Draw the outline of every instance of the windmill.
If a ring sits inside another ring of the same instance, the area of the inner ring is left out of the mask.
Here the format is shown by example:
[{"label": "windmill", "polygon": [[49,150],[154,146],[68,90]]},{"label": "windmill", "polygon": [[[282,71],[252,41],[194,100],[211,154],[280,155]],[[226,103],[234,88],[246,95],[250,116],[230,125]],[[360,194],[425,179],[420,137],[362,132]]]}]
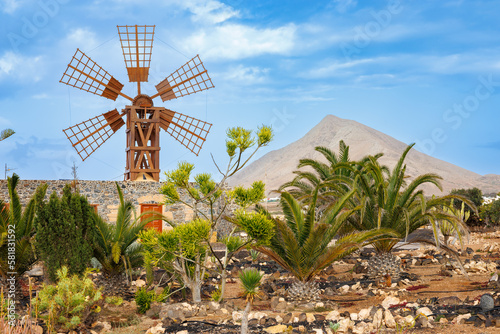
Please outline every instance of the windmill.
[{"label": "windmill", "polygon": [[159,157],[160,145],[159,140],[160,128],[165,131],[197,156],[200,151],[212,124],[162,107],[155,107],[152,100],[159,96],[163,102],[199,92],[215,87],[214,86],[198,54],[155,86],[157,91],[152,97],[141,93],[141,82],[148,82],[155,26],[147,25],[117,26],[129,81],[137,83],[137,95],[133,98],[122,92],[123,85],[78,48],[59,82],[115,101],[119,95],[127,99],[132,103],[119,112],[115,109],[63,130],[69,140],[83,161],[87,158],[115,133],[126,124],[126,166],[124,180],[151,179],[159,182]]}]

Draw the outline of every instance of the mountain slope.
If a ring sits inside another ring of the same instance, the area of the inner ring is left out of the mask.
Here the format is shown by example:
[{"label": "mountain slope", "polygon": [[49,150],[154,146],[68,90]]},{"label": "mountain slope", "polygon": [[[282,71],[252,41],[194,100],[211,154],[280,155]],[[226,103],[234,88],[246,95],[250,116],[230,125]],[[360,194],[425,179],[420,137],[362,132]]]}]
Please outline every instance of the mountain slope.
[{"label": "mountain slope", "polygon": [[[350,147],[350,154],[351,160],[356,160],[368,155],[384,153],[380,161],[392,169],[407,145],[379,131],[354,121],[339,118],[333,115],[328,115],[302,138],[278,150],[272,151],[252,163],[230,179],[230,185],[249,185],[256,180],[262,180],[266,182],[266,187],[268,191],[276,189],[282,184],[292,179],[300,158],[307,158],[321,159],[322,155],[314,151],[315,146],[326,146],[338,152],[338,144],[341,139]],[[443,177],[442,185],[444,189],[442,193],[435,186],[427,185],[423,188],[426,194],[446,194],[454,188],[467,188],[478,187],[485,193],[491,193],[500,191],[500,175],[481,175],[441,160],[429,156],[412,148],[405,161],[407,166],[407,174],[410,178],[427,173],[435,173]]]}]

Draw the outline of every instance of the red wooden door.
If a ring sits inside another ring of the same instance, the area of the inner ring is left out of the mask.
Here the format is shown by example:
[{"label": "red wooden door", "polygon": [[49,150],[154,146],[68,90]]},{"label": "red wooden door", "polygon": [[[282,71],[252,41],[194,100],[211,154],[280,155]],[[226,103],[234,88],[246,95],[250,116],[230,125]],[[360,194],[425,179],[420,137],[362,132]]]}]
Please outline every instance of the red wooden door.
[{"label": "red wooden door", "polygon": [[[145,212],[152,211],[162,214],[162,205],[160,204],[141,204],[141,214]],[[146,228],[153,228],[160,232],[162,232],[162,220],[160,219],[158,220],[154,220],[146,225]],[[152,214],[147,214],[143,216],[143,219],[146,219],[152,216]]]}]

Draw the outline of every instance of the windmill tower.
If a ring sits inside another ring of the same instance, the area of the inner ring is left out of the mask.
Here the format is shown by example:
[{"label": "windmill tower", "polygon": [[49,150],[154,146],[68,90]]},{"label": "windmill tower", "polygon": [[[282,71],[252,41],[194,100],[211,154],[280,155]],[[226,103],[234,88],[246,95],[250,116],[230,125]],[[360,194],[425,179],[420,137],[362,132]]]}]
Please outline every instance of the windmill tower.
[{"label": "windmill tower", "polygon": [[163,102],[199,92],[215,87],[198,55],[194,57],[158,84],[154,95],[150,96],[141,92],[141,82],[148,82],[155,26],[135,26],[117,26],[129,81],[137,83],[137,94],[134,98],[122,93],[123,85],[78,48],[75,53],[60,81],[65,84],[113,100],[121,96],[132,102],[120,111],[115,109],[63,130],[69,140],[83,161],[87,158],[126,123],[126,166],[124,180],[151,179],[159,182],[160,168],[159,162],[160,142],[160,130],[164,130],[197,156],[205,141],[212,124],[162,107],[155,107],[152,100],[159,96]]}]

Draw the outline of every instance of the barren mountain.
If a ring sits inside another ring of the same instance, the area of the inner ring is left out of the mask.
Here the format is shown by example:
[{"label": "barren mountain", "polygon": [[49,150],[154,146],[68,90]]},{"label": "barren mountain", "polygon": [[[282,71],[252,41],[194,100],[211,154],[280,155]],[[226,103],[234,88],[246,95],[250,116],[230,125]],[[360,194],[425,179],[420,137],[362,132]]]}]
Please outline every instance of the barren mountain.
[{"label": "barren mountain", "polygon": [[[351,160],[356,160],[368,155],[380,153],[385,155],[379,160],[392,169],[407,145],[385,134],[367,126],[351,120],[342,119],[332,115],[328,115],[302,138],[280,149],[268,153],[248,166],[230,179],[230,185],[249,185],[256,180],[262,180],[266,182],[266,187],[268,191],[276,189],[282,184],[293,178],[299,159],[306,158],[322,159],[322,155],[313,150],[317,146],[324,146],[338,152],[338,144],[341,139],[350,147],[350,154]],[[443,177],[442,185],[444,189],[442,193],[435,186],[427,185],[423,188],[427,195],[435,194],[446,194],[454,188],[467,188],[478,187],[485,193],[491,193],[500,191],[500,175],[481,175],[422,153],[413,148],[409,153],[405,161],[407,166],[407,174],[411,178],[421,174],[430,173],[435,173]]]}]

